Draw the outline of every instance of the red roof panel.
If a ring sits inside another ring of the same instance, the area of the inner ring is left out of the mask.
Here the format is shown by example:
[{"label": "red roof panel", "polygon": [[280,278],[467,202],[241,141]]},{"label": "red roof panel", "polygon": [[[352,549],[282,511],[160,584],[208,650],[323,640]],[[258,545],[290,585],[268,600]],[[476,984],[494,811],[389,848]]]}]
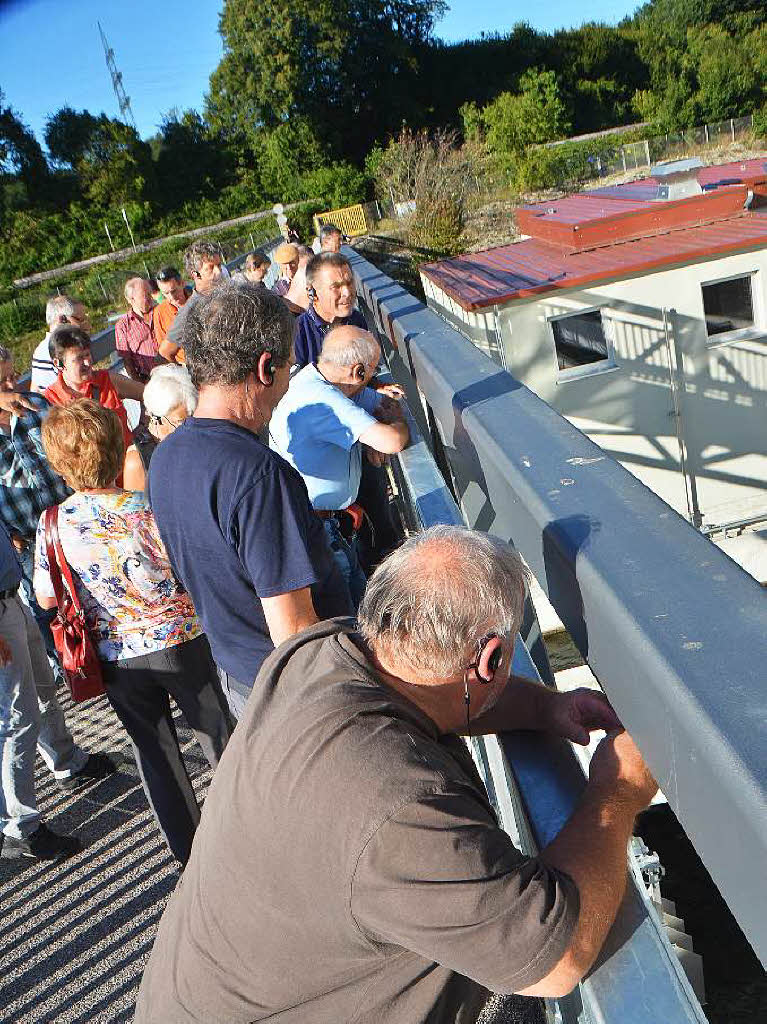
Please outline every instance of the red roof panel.
[{"label": "red roof panel", "polygon": [[690,227],[682,227],[649,237],[613,243],[585,250],[568,250],[559,245],[533,238],[509,245],[473,254],[469,254],[422,266],[420,272],[466,310],[475,311],[494,305],[559,289],[572,288],[595,282],[645,274],[662,267],[694,261],[725,253],[761,248],[767,245],[767,213],[743,213],[714,223]]},{"label": "red roof panel", "polygon": [[707,189],[734,182],[741,182],[749,185],[754,183],[767,181],[767,160],[763,157],[744,161],[701,168],[696,175],[698,181],[703,188]]}]

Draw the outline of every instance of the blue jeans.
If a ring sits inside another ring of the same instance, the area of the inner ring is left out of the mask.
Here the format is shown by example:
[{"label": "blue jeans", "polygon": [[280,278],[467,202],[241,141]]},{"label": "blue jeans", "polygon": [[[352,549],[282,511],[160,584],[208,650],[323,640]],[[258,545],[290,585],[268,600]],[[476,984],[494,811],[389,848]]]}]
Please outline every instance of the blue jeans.
[{"label": "blue jeans", "polygon": [[34,538],[19,557],[23,574],[19,594],[22,601],[28,606],[34,617],[42,636],[49,663],[57,686],[63,684],[64,680],[58,656],[51,631],[50,624],[56,616],[56,609],[45,610],[40,607],[34,595],[33,582],[34,562],[33,558],[34,548]]},{"label": "blue jeans", "polygon": [[71,777],[83,767],[89,755],[76,745],[65,723],[63,712],[56,698],[56,687],[39,630],[29,608],[16,596],[0,601],[0,635],[12,651],[10,663],[0,669],[0,832],[14,838],[25,838],[38,828],[40,817],[36,803],[34,774],[36,749],[40,751],[43,761],[58,779]]},{"label": "blue jeans", "polygon": [[349,589],[355,613],[366,590],[367,579],[359,563],[356,535],[348,541],[342,534],[335,516],[323,520],[323,525],[332,555]]}]

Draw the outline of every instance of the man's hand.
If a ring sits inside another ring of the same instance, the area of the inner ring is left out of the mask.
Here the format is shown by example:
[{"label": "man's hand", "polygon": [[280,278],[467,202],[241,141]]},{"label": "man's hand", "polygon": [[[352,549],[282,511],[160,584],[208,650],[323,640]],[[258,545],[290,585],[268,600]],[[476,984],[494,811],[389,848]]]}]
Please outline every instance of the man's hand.
[{"label": "man's hand", "polygon": [[30,402],[28,398],[23,394],[18,392],[0,392],[0,410],[18,415],[22,415],[28,411],[37,411],[36,406]]},{"label": "man's hand", "polygon": [[547,730],[581,745],[588,745],[591,731],[600,730],[610,731],[623,728],[621,723],[605,696],[600,692],[587,688],[579,688],[569,692],[559,692],[551,702],[548,709],[549,717],[546,724]]},{"label": "man's hand", "polygon": [[379,400],[373,414],[378,421],[386,424],[402,421],[404,416],[402,408],[398,400],[385,393]]},{"label": "man's hand", "polygon": [[381,384],[374,388],[379,395],[386,396],[395,400],[398,401],[405,397],[405,393],[401,386],[391,383]]},{"label": "man's hand", "polygon": [[624,729],[609,733],[598,745],[590,763],[589,772],[589,784],[595,787],[605,787],[609,792],[622,791],[637,804],[637,811],[647,807],[657,791],[658,787],[639,750],[630,735]]},{"label": "man's hand", "polygon": [[0,668],[5,668],[12,662],[12,652],[10,646],[4,638],[0,637]]}]

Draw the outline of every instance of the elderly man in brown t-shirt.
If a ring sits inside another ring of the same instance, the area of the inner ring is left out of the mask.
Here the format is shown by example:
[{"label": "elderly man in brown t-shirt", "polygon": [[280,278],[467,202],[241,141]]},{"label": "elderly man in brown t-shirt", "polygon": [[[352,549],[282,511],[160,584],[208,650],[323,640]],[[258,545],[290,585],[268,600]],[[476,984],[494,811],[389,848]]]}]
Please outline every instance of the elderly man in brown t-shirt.
[{"label": "elderly man in brown t-shirt", "polygon": [[[626,846],[635,816],[651,799],[656,787],[637,750],[603,697],[584,690],[564,695],[509,674],[525,589],[525,571],[513,551],[485,534],[439,526],[409,540],[374,573],[360,609],[358,633],[345,619],[319,623],[283,644],[268,658],[210,789],[188,867],[164,914],[138,998],[136,1024],[243,1024],[266,1019],[281,1024],[353,1021],[358,1024],[475,1022],[490,991],[555,996],[566,994],[590,968],[614,919],[626,882]],[[497,732],[512,727],[546,729],[584,743],[591,728],[613,729],[595,753],[583,799],[560,835],[535,858],[523,857],[500,827],[460,734]]]}]

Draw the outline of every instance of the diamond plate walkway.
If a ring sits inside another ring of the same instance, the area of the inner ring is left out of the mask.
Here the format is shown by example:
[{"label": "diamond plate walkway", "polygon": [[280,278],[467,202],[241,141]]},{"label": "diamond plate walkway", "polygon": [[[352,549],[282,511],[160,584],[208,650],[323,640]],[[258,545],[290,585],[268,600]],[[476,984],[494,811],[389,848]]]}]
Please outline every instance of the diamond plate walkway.
[{"label": "diamond plate walkway", "polygon": [[[60,791],[38,757],[37,786],[39,805],[45,819],[54,829],[81,837],[85,850],[59,865],[0,859],[0,1020],[6,1024],[89,1024],[131,1021],[141,973],[151,947],[159,917],[178,875],[146,802],[127,736],[104,697],[75,706],[59,692],[68,723],[77,741],[89,751],[119,752],[123,762],[118,773],[73,795]],[[182,728],[179,735],[198,798],[202,799],[212,772],[189,730]]]},{"label": "diamond plate walkway", "polygon": [[[57,830],[81,837],[85,850],[59,865],[0,859],[0,1021],[4,1024],[114,1024],[131,1021],[141,976],[163,908],[176,883],[177,873],[146,802],[127,736],[104,697],[75,706],[59,691],[68,724],[78,743],[90,751],[118,753],[123,762],[118,773],[73,795],[61,792],[39,758],[36,777],[39,806],[47,823]],[[538,1001],[494,997],[482,1016],[481,1024],[542,1024]],[[176,711],[178,734],[198,799],[201,803],[212,774],[200,748]]]}]

